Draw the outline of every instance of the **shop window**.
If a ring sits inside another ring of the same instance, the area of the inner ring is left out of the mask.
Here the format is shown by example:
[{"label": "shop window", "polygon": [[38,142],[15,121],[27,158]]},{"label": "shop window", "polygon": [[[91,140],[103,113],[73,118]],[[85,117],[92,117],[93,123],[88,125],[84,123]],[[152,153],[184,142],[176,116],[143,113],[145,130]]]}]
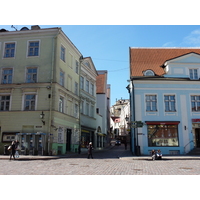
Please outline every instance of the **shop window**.
[{"label": "shop window", "polygon": [[171,146],[175,147],[179,146],[178,135],[178,125],[172,124],[174,125],[164,125],[160,124],[162,125],[147,125],[148,137],[148,146],[150,147]]}]

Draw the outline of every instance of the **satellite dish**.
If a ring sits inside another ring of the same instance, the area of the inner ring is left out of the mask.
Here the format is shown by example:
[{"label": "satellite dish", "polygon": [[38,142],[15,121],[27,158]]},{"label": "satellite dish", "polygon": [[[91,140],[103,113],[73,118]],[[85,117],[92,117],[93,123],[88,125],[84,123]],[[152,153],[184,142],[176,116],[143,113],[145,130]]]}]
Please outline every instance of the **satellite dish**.
[{"label": "satellite dish", "polygon": [[21,31],[30,30],[26,27],[24,27],[19,30]]}]

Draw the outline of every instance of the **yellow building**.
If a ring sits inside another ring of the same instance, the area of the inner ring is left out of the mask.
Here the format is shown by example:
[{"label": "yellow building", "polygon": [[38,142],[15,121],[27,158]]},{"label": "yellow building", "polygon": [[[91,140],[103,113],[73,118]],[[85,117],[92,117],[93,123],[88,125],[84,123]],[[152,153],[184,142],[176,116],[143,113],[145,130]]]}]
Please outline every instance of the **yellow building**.
[{"label": "yellow building", "polygon": [[38,26],[32,26],[30,30],[25,27],[18,31],[12,31],[0,30],[0,122],[0,153],[3,153],[5,145],[10,144],[13,139],[19,139],[23,154],[36,154],[49,155],[64,154],[68,151],[77,152],[80,139],[79,102],[79,78],[81,53],[79,51],[60,28],[56,28],[42,29]]}]

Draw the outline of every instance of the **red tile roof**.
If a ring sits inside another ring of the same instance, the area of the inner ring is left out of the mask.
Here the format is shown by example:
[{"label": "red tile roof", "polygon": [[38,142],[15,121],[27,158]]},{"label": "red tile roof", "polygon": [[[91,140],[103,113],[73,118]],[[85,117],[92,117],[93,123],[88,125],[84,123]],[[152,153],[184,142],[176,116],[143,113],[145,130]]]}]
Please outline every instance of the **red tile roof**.
[{"label": "red tile roof", "polygon": [[130,48],[130,72],[131,76],[143,76],[143,71],[145,71],[149,69],[153,70],[156,75],[163,75],[164,71],[162,67],[161,67],[164,63],[166,61],[192,52],[195,53],[200,54],[200,48]]},{"label": "red tile roof", "polygon": [[106,82],[106,74],[99,74],[96,78],[96,93],[99,94],[105,94],[106,92],[106,84],[105,86]]}]

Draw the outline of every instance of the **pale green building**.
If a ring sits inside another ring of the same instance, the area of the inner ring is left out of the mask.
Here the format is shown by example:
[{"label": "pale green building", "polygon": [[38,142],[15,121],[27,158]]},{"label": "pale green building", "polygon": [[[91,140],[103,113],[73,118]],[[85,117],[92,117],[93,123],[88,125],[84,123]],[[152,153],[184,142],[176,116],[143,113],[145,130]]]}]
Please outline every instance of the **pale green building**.
[{"label": "pale green building", "polygon": [[34,154],[51,155],[64,154],[70,151],[77,152],[80,141],[80,119],[79,115],[80,105],[79,97],[80,63],[81,54],[79,51],[60,28],[54,28],[42,29],[38,26],[32,26],[31,29],[25,27],[18,31],[10,31],[0,30],[0,135],[0,153],[4,153],[4,146],[11,143],[11,140],[18,139],[21,145],[22,153],[27,154]]}]

